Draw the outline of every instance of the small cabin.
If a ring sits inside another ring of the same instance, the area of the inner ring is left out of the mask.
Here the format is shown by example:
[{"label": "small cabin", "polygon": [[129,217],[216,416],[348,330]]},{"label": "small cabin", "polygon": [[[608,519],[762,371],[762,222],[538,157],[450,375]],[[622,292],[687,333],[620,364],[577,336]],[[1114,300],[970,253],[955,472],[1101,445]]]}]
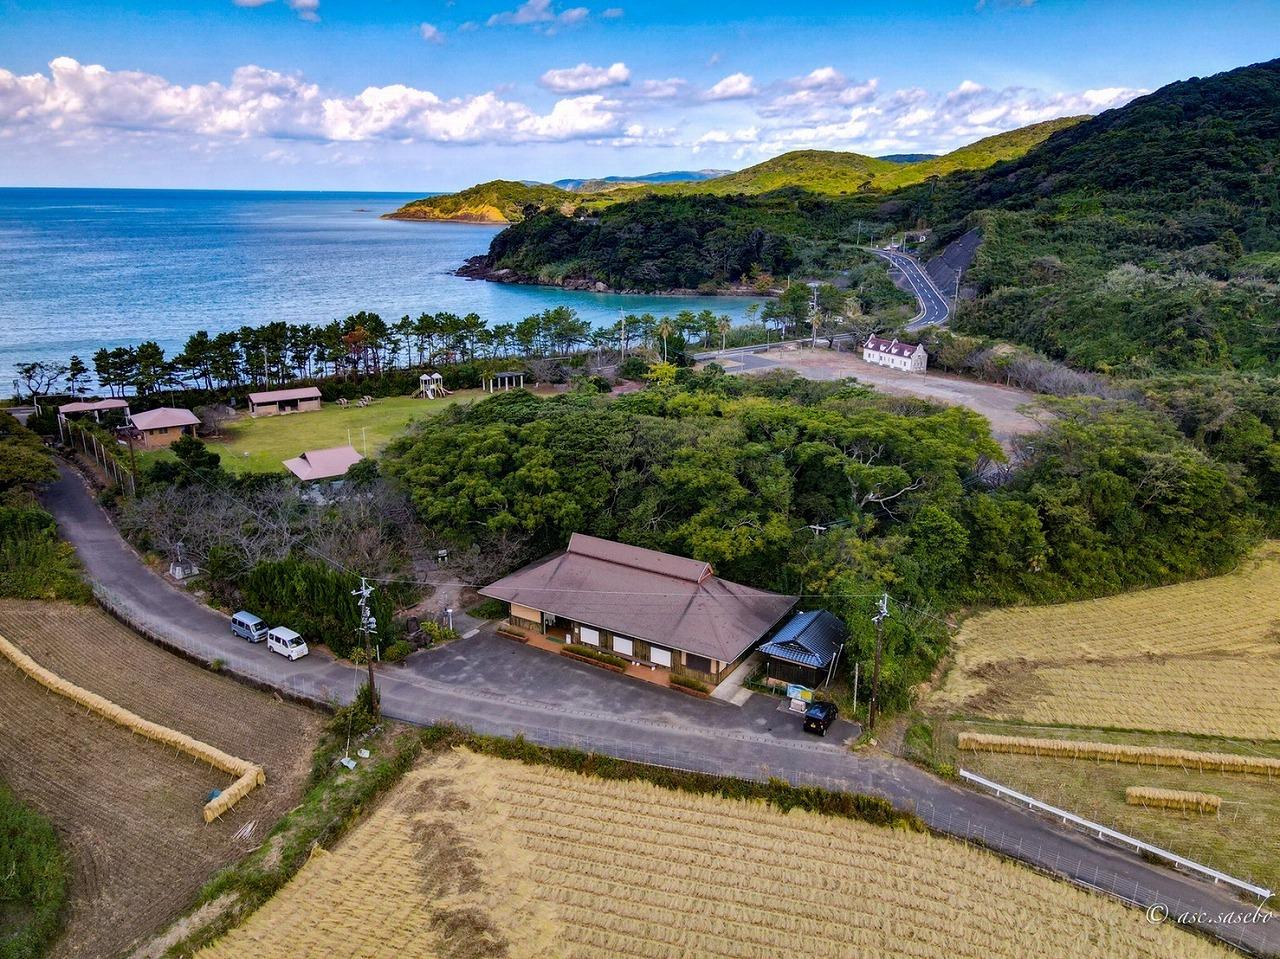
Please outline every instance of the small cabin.
[{"label": "small cabin", "polygon": [[282,464],[302,482],[334,481],[342,479],[351,467],[365,458],[349,444],[336,447],[307,451],[294,458],[284,460]]},{"label": "small cabin", "polygon": [[144,448],[151,449],[169,446],[185,435],[195,435],[196,428],[200,423],[199,418],[190,410],[178,408],[160,407],[155,409],[131,414],[128,418],[128,425],[137,432],[140,444]]},{"label": "small cabin", "polygon": [[773,637],[758,649],[766,664],[766,683],[777,686],[799,684],[813,689],[824,685],[832,674],[845,640],[846,630],[842,621],[824,609],[797,613],[781,627]]},{"label": "small cabin", "polygon": [[296,388],[249,393],[248,398],[250,415],[255,417],[299,412],[316,411],[322,409],[321,393],[318,387],[311,386]]}]

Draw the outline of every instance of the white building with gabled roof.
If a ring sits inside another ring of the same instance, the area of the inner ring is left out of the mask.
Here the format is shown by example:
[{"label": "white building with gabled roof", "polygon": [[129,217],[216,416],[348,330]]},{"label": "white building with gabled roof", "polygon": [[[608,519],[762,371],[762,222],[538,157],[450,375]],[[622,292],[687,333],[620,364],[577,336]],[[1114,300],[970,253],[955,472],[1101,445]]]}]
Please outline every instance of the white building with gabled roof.
[{"label": "white building with gabled roof", "polygon": [[925,372],[929,355],[922,345],[902,342],[896,339],[888,340],[872,335],[863,346],[863,359],[867,362],[908,372]]}]

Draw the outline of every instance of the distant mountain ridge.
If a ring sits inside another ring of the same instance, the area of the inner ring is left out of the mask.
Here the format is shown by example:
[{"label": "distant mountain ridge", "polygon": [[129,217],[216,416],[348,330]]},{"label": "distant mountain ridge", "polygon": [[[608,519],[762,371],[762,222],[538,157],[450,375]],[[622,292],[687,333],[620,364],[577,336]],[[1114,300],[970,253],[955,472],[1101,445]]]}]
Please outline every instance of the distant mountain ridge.
[{"label": "distant mountain ridge", "polygon": [[704,169],[693,171],[666,171],[634,176],[619,176],[615,175],[593,178],[566,178],[553,181],[550,185],[572,192],[594,192],[618,186],[683,182],[699,182],[725,175],[734,172],[730,170],[710,169]]},{"label": "distant mountain ridge", "polygon": [[958,170],[977,169],[1020,156],[1055,133],[1082,121],[1083,117],[1069,117],[1039,123],[983,139],[942,156],[906,163],[849,152],[814,150],[792,151],[735,172],[708,170],[650,174],[642,178],[607,177],[596,180],[564,179],[552,184],[531,184],[526,181],[497,180],[475,185],[460,192],[416,200],[386,216],[396,219],[450,220],[491,223],[520,223],[529,208],[558,210],[566,215],[580,207],[590,212],[646,196],[704,196],[758,195],[786,189],[799,189],[825,196],[852,194],[871,189],[892,190]]}]

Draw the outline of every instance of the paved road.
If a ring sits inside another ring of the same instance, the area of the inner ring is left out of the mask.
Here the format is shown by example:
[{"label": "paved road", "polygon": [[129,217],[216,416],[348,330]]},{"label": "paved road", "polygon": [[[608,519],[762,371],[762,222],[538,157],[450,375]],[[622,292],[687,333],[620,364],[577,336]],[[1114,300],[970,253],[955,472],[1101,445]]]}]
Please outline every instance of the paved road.
[{"label": "paved road", "polygon": [[[1171,912],[1240,910],[1242,904],[1223,889],[1149,864],[996,799],[950,785],[909,764],[881,754],[852,755],[833,741],[799,736],[790,722],[757,703],[747,710],[629,683],[585,665],[564,662],[523,646],[483,635],[413,656],[404,667],[381,667],[380,684],[386,713],[412,723],[456,722],[485,733],[511,735],[520,732],[537,742],[591,749],[639,761],[752,778],[769,776],[880,795],[951,834],[976,840],[1016,857],[1144,904],[1167,903]],[[221,659],[229,671],[290,693],[321,701],[348,702],[363,673],[318,653],[293,663],[230,636],[226,619],[153,573],[122,540],[77,473],[64,465],[44,499],[104,600],[153,637],[206,660]],[[1260,954],[1280,954],[1280,921],[1268,925],[1213,922],[1204,925]],[[499,688],[523,676],[516,689]]]},{"label": "paved road", "polygon": [[871,251],[875,255],[887,261],[902,272],[920,304],[921,313],[906,326],[906,330],[917,330],[930,325],[946,325],[950,314],[950,303],[931,278],[914,257],[898,251],[876,249]]}]

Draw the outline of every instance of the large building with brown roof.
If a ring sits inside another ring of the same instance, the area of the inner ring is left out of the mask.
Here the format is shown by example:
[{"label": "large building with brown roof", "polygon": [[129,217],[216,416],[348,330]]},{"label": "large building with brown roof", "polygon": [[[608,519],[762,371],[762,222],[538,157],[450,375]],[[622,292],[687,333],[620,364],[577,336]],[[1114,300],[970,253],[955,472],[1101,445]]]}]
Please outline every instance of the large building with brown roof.
[{"label": "large building with brown roof", "polygon": [[788,615],[799,599],[745,586],[716,577],[708,563],[574,533],[566,549],[538,561],[479,590],[482,595],[509,603],[512,625],[562,640],[606,650],[631,662],[694,677],[711,684],[717,683]]}]

